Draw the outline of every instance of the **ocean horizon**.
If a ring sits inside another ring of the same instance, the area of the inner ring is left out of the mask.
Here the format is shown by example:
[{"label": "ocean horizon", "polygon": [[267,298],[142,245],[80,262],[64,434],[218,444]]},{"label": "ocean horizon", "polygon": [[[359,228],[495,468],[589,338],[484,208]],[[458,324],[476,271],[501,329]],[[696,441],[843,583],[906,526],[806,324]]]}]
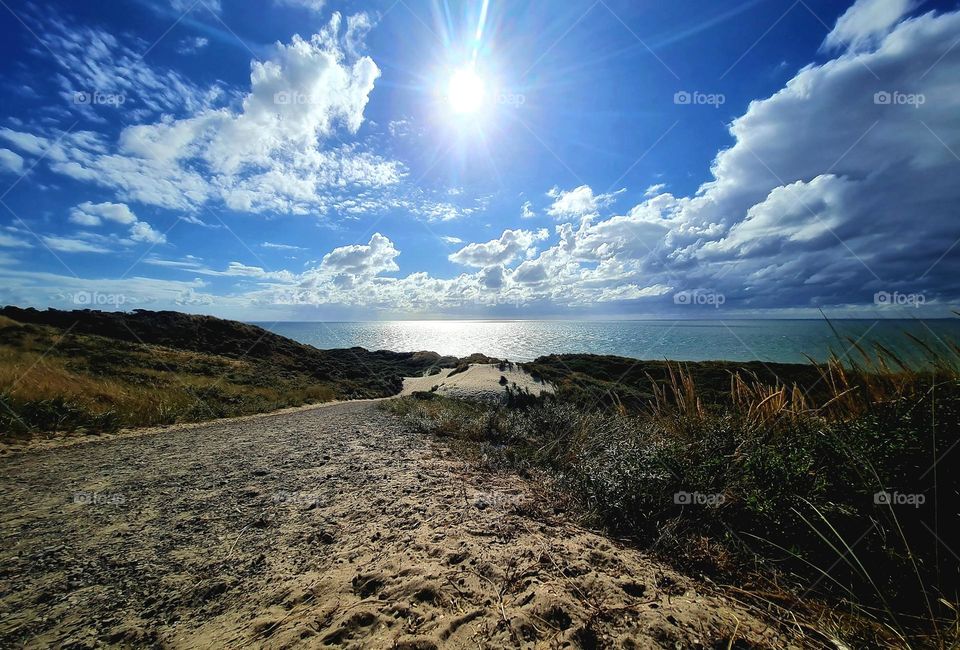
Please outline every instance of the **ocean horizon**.
[{"label": "ocean horizon", "polygon": [[823,362],[831,353],[853,360],[879,343],[891,351],[917,362],[921,346],[913,338],[940,352],[955,354],[949,343],[960,340],[960,319],[730,319],[691,320],[486,320],[306,321],[254,322],[270,331],[321,349],[360,347],[370,350],[427,351],[462,357],[477,352],[514,361],[529,361],[548,354],[577,353],[612,355],[641,359],[667,359],[679,361],[760,361],[774,363],[807,363],[811,359]]}]

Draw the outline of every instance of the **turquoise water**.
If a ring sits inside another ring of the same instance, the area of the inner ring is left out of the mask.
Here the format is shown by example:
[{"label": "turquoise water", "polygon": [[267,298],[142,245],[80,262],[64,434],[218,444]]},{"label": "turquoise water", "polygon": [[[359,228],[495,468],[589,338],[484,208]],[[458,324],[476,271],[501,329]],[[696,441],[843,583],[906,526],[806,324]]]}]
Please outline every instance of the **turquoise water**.
[{"label": "turquoise water", "polygon": [[358,346],[373,350],[416,351],[427,350],[463,357],[475,352],[523,362],[550,353],[587,353],[616,355],[641,359],[765,361],[770,362],[807,362],[805,354],[822,361],[832,350],[841,353],[851,351],[849,337],[867,348],[876,340],[901,353],[914,349],[905,332],[948,354],[944,341],[960,341],[960,319],[944,320],[838,320],[830,322],[840,335],[839,340],[825,320],[627,321],[395,321],[373,322],[299,322],[256,323],[279,334],[322,349]]}]

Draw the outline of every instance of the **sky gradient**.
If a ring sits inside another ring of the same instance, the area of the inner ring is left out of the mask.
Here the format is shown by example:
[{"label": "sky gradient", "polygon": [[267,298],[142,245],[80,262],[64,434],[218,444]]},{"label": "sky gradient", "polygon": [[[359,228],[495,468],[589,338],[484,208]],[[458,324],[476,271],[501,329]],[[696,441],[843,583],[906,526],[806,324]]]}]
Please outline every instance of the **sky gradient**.
[{"label": "sky gradient", "polygon": [[611,0],[561,2],[292,0],[135,0],[90,4],[2,1],[0,132],[0,304],[59,308],[172,309],[250,320],[350,320],[404,318],[606,318],[754,316],[949,316],[960,297],[960,15],[957,2],[898,0],[639,3]]}]

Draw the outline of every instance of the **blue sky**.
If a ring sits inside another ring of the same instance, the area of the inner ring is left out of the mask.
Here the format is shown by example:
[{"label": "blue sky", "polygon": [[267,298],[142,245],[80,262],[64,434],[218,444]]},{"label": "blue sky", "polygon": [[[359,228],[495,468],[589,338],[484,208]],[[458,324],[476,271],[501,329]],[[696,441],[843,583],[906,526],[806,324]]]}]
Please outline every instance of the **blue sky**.
[{"label": "blue sky", "polygon": [[956,2],[779,0],[654,2],[352,1],[137,0],[83,4],[3,1],[0,126],[0,303],[36,306],[173,309],[255,320],[463,317],[614,317],[811,316],[822,308],[835,315],[945,316],[960,294],[960,195],[960,16]]}]

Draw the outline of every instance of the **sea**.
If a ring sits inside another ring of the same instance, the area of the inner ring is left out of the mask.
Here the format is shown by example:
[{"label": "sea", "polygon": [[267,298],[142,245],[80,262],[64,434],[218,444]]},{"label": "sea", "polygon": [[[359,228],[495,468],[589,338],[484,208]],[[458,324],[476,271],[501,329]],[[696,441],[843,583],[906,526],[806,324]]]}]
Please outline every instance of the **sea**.
[{"label": "sea", "polygon": [[831,320],[678,320],[569,321],[551,320],[453,320],[353,322],[261,322],[255,323],[276,333],[321,349],[361,347],[371,350],[430,351],[462,357],[475,352],[513,361],[529,361],[544,355],[564,353],[585,353],[621,356],[647,360],[664,359],[683,361],[725,360],[794,363],[825,360],[830,354],[856,360],[879,344],[912,362],[922,362],[925,346],[937,355],[960,361],[954,343],[960,343],[960,318],[927,320],[859,319]]}]

